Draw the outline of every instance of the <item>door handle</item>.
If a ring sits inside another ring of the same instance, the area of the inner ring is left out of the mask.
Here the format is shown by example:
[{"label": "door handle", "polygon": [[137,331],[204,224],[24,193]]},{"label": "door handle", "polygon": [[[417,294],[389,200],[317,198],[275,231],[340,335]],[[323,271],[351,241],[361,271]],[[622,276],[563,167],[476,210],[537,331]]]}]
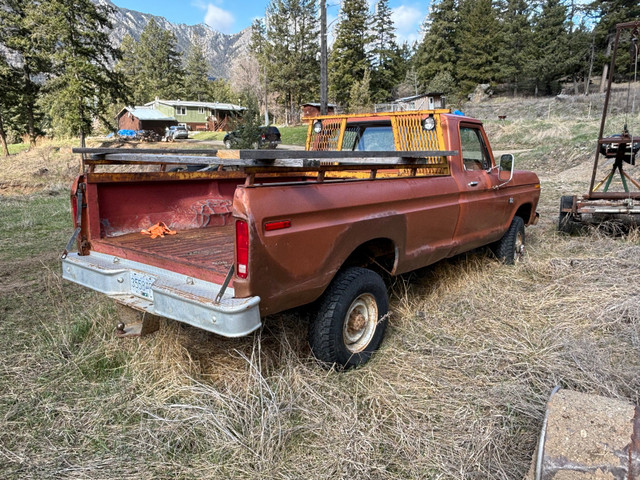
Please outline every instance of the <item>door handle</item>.
[{"label": "door handle", "polygon": [[477,186],[478,184],[478,182],[477,181],[473,181],[468,183],[468,186],[473,187]]}]

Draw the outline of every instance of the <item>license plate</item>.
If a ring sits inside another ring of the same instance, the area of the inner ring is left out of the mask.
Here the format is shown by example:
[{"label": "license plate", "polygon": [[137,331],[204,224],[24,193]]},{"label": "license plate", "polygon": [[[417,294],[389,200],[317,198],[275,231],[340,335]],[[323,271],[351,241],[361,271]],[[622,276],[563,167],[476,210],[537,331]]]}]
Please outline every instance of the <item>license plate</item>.
[{"label": "license plate", "polygon": [[153,293],[151,287],[156,280],[156,278],[150,275],[145,274],[133,271],[135,272],[131,272],[131,292],[135,295],[151,300],[153,300]]}]

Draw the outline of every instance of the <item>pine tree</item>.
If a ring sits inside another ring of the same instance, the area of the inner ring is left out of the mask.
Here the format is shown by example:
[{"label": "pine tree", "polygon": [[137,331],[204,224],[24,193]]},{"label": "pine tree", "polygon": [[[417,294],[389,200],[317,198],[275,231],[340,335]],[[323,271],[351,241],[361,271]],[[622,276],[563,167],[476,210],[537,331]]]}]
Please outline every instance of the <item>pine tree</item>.
[{"label": "pine tree", "polygon": [[421,87],[425,88],[438,73],[447,72],[455,79],[456,65],[458,54],[458,33],[459,25],[458,0],[433,0],[428,20],[425,26],[425,35],[415,54],[413,61],[416,68]]},{"label": "pine tree", "polygon": [[438,93],[443,94],[447,96],[456,93],[456,84],[454,78],[448,71],[443,71],[436,74],[431,80],[427,86],[426,91],[432,93]]},{"label": "pine tree", "polygon": [[530,11],[529,3],[525,0],[506,0],[502,5],[503,10],[501,15],[503,40],[500,49],[501,65],[501,71],[500,76],[502,80],[511,85],[513,89],[513,94],[516,95],[518,91],[524,84],[523,71],[530,60],[527,55],[528,51],[527,47],[532,42],[531,25],[529,21]]},{"label": "pine tree", "polygon": [[574,94],[579,94],[579,81],[588,76],[590,58],[591,56],[592,35],[583,22],[575,27],[572,14],[569,21],[571,26],[567,39],[568,45],[568,52],[567,57],[564,62],[564,69],[565,75],[570,76],[573,82]]},{"label": "pine tree", "polygon": [[0,142],[4,156],[9,156],[9,152],[7,142],[7,137],[10,129],[21,129],[20,121],[16,122],[17,117],[20,111],[20,79],[15,69],[11,68],[7,61],[2,57],[0,57],[0,83],[3,87],[0,90]]},{"label": "pine tree", "polygon": [[260,118],[257,98],[249,92],[244,92],[243,104],[246,105],[246,109],[243,113],[241,126],[237,130],[239,131],[239,135],[237,139],[237,144],[235,148],[244,149],[258,148],[257,140],[260,135]]},{"label": "pine tree", "polygon": [[181,65],[181,55],[177,50],[177,42],[174,34],[161,28],[152,18],[145,27],[137,43],[133,45],[129,42],[120,47],[125,62],[119,64],[118,68],[122,71],[129,71],[134,68],[132,75],[127,75],[127,82],[133,91],[133,99],[136,104],[143,104],[152,100],[156,97],[167,99],[178,98],[183,92],[183,79],[184,75]]},{"label": "pine tree", "polygon": [[479,84],[485,84],[496,82],[500,73],[500,58],[498,46],[502,43],[500,32],[500,26],[497,19],[497,12],[492,6],[491,0],[464,0],[460,7],[460,21],[457,38],[459,55],[456,67],[456,76],[459,82],[459,88],[462,93],[469,93]]},{"label": "pine tree", "polygon": [[545,0],[540,11],[533,18],[533,37],[528,54],[529,60],[526,70],[534,82],[534,90],[536,95],[541,92],[545,94],[556,93],[559,89],[559,80],[565,73],[565,60],[568,56],[568,48],[567,9],[561,0]]},{"label": "pine tree", "polygon": [[396,91],[398,97],[407,97],[411,96],[418,95],[419,87],[419,80],[417,72],[415,65],[411,64],[407,67],[407,70],[405,74],[404,81],[397,86]]},{"label": "pine tree", "polygon": [[119,48],[121,60],[116,65],[115,70],[123,75],[127,88],[130,93],[130,98],[133,105],[140,105],[147,101],[148,96],[144,90],[144,85],[140,83],[142,63],[137,54],[137,42],[130,35],[126,35],[123,39]]},{"label": "pine tree", "polygon": [[254,22],[252,49],[268,79],[268,89],[277,92],[279,103],[285,107],[287,114],[287,122],[296,122],[299,117],[299,106],[303,101],[315,99],[319,88],[319,55],[317,5],[316,0],[272,0],[267,8],[267,18],[266,25]]},{"label": "pine tree", "polygon": [[184,95],[187,100],[204,101],[209,99],[208,76],[209,67],[206,61],[203,50],[201,45],[196,43],[192,47],[186,59],[184,70]]},{"label": "pine tree", "polygon": [[[589,7],[598,21],[593,29],[594,39],[594,46],[596,50],[600,52],[596,60],[596,68],[602,68],[602,78],[601,91],[603,91],[608,72],[609,64],[616,32],[616,24],[619,23],[640,19],[640,3],[636,0],[612,0],[608,1],[594,1]],[[616,61],[616,73],[624,76],[631,71],[631,63],[628,48],[619,48]]]},{"label": "pine tree", "polygon": [[21,125],[16,125],[20,133],[24,132],[28,134],[30,146],[34,146],[37,138],[42,132],[39,126],[42,118],[42,114],[37,104],[41,86],[41,77],[50,70],[50,60],[40,42],[34,41],[40,31],[37,19],[33,16],[39,3],[34,0],[4,0],[0,9],[0,45],[16,60],[10,65],[12,81],[20,85],[17,101],[20,107],[18,117]]},{"label": "pine tree", "polygon": [[344,0],[340,14],[340,21],[337,28],[337,35],[329,59],[329,88],[331,96],[340,104],[348,105],[351,88],[354,82],[364,77],[365,72],[370,66],[369,59],[367,55],[366,47],[371,41],[371,36],[367,28],[369,22],[368,5],[366,0]]},{"label": "pine tree", "polygon": [[371,25],[372,31],[372,49],[370,53],[372,69],[371,74],[371,95],[374,102],[383,102],[391,99],[393,87],[399,83],[406,71],[406,63],[402,55],[402,51],[396,43],[395,28],[391,16],[391,10],[388,5],[388,0],[379,0],[376,6]]},{"label": "pine tree", "polygon": [[112,120],[105,117],[109,102],[124,97],[124,84],[120,76],[109,67],[117,56],[117,50],[111,46],[108,34],[111,25],[108,19],[109,7],[96,5],[89,0],[49,0],[39,4],[36,11],[39,22],[39,35],[50,50],[50,57],[52,61],[52,74],[46,84],[42,103],[48,111],[55,131],[59,133],[86,135],[91,132],[93,119],[99,118],[108,124]]},{"label": "pine tree", "polygon": [[363,78],[354,82],[350,90],[349,105],[349,111],[352,113],[357,113],[367,111],[371,109],[371,105],[370,82],[371,78],[370,71],[366,69]]},{"label": "pine tree", "polygon": [[237,100],[237,96],[234,92],[229,81],[222,78],[207,82],[207,88],[208,96],[213,102],[228,103],[235,103]]}]

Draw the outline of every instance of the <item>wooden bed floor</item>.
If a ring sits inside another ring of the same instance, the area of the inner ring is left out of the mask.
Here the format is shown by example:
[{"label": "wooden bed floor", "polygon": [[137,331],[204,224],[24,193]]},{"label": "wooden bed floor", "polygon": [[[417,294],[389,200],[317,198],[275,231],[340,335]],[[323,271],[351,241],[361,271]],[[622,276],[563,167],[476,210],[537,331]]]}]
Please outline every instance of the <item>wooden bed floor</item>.
[{"label": "wooden bed floor", "polygon": [[114,237],[100,239],[97,243],[109,247],[109,250],[121,250],[123,256],[132,260],[139,260],[159,266],[169,265],[173,262],[205,269],[220,275],[226,275],[234,260],[234,224],[224,226],[219,226],[180,231],[174,235],[167,235],[153,239],[149,236],[138,233],[132,233]]}]

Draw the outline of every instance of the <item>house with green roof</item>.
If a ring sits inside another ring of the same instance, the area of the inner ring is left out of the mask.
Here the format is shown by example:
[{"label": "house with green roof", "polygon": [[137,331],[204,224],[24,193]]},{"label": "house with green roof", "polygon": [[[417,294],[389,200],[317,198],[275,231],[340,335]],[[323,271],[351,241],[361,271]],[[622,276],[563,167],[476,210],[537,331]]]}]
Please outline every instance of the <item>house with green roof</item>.
[{"label": "house with green roof", "polygon": [[238,105],[227,103],[186,101],[180,100],[162,100],[157,98],[143,106],[154,109],[166,115],[177,119],[178,124],[186,126],[189,130],[203,130],[214,131],[227,130],[228,123],[241,117],[246,108]]}]

